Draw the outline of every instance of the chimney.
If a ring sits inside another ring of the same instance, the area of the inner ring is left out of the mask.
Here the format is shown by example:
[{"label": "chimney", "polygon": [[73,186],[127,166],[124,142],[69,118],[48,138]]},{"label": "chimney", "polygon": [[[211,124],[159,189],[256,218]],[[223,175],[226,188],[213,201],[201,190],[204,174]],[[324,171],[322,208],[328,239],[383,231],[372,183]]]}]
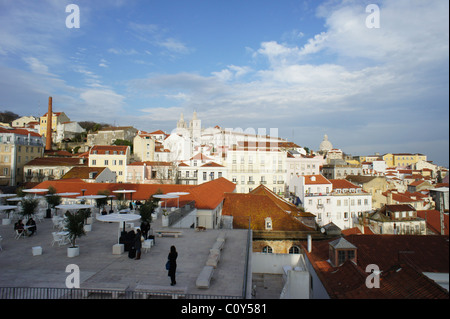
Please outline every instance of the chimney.
[{"label": "chimney", "polygon": [[46,139],[46,143],[45,150],[47,151],[51,151],[52,149],[52,97],[49,97],[48,107],[47,120],[47,126]]},{"label": "chimney", "polygon": [[312,250],[312,238],[310,234],[308,234],[307,237],[307,249],[310,254]]}]

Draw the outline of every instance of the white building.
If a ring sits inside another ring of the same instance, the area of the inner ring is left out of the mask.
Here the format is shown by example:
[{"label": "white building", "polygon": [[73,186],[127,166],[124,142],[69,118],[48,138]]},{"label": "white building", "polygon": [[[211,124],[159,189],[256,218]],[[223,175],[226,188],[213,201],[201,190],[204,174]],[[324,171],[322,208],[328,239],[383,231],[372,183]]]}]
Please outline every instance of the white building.
[{"label": "white building", "polygon": [[228,168],[215,162],[214,159],[204,155],[200,153],[198,153],[189,160],[178,165],[178,180],[180,184],[193,185],[199,185],[209,181],[217,179],[223,177],[228,179]]},{"label": "white building", "polygon": [[270,142],[265,144],[243,143],[242,142],[228,150],[226,158],[224,162],[228,170],[228,178],[237,185],[235,190],[239,193],[248,193],[261,184],[266,186],[275,193],[284,195],[286,183],[286,152],[281,152],[277,146],[272,146]]},{"label": "white building", "polygon": [[57,143],[62,141],[66,138],[72,138],[76,136],[76,134],[80,134],[86,131],[78,124],[78,122],[65,122],[63,123],[57,123],[56,134],[55,142]]},{"label": "white building", "polygon": [[329,180],[321,175],[309,175],[305,176],[300,176],[300,182],[298,188],[298,196],[305,210],[316,215],[316,220],[319,225],[325,225],[332,222],[342,229],[352,228],[360,215],[364,212],[370,212],[372,209],[372,202],[371,195],[362,190],[362,188],[345,180]]}]

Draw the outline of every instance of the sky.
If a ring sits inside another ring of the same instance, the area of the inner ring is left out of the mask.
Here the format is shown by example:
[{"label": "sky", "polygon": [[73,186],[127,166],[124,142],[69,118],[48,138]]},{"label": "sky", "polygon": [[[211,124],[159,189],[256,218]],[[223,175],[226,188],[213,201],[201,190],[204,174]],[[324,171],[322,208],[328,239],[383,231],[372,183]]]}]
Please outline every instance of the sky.
[{"label": "sky", "polygon": [[[195,110],[204,127],[234,128],[249,132],[278,132],[279,136],[316,151],[326,133],[334,147],[353,155],[372,155],[376,153],[423,153],[436,164],[449,166],[449,2],[444,0],[368,0],[332,0],[326,1],[302,0],[88,0],[83,1],[47,0],[0,0],[0,111],[11,111],[21,116],[46,114],[49,96],[53,97],[53,111],[63,112],[73,121],[92,121],[120,126],[130,126],[149,132],[161,129],[169,133],[174,130],[182,112],[188,121]],[[74,3],[79,10],[79,20],[74,10],[65,10]],[[78,20],[80,26],[72,27]]]}]

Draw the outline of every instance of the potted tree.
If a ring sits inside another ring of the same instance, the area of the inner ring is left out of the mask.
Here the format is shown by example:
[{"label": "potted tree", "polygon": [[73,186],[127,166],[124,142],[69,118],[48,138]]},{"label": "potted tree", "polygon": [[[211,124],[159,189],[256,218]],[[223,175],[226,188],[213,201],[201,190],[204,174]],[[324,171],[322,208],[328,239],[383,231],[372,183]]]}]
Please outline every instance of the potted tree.
[{"label": "potted tree", "polygon": [[79,212],[83,217],[84,225],[84,230],[87,232],[92,230],[92,219],[91,215],[92,213],[90,209],[80,209]]},{"label": "potted tree", "polygon": [[76,245],[76,239],[84,235],[85,235],[84,224],[85,217],[84,214],[76,212],[74,213],[67,211],[65,215],[66,217],[66,227],[69,234],[69,238],[71,246],[67,248],[67,253],[68,257],[74,257],[79,255],[79,246]]},{"label": "potted tree", "polygon": [[20,213],[23,217],[28,219],[34,215],[35,213],[36,208],[38,207],[39,201],[38,199],[30,197],[24,197],[21,202],[22,202],[22,208],[20,212]]},{"label": "potted tree", "polygon": [[56,205],[57,206],[61,204],[61,197],[57,195],[56,194],[56,189],[52,186],[51,186],[48,188],[48,192],[46,196],[46,200],[48,204],[48,207],[46,213],[46,218],[51,218],[51,209],[54,209]]}]

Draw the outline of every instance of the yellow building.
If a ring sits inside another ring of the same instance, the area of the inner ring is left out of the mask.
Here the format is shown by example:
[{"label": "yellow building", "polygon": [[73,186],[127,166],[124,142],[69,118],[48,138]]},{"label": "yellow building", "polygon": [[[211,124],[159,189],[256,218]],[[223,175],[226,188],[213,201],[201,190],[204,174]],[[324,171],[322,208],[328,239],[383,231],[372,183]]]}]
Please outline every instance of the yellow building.
[{"label": "yellow building", "polygon": [[89,152],[89,167],[105,167],[109,168],[112,172],[116,173],[117,178],[116,182],[121,183],[126,182],[126,172],[127,166],[130,160],[130,146],[100,145],[95,145],[97,146],[93,146]]},{"label": "yellow building", "polygon": [[427,156],[419,153],[414,154],[406,153],[388,153],[383,155],[383,159],[386,163],[386,167],[407,167],[411,165],[415,164],[420,161],[427,161]]},{"label": "yellow building", "polygon": [[0,186],[14,186],[24,181],[23,170],[24,165],[35,158],[43,156],[44,146],[41,136],[38,134],[24,129],[6,128],[0,127]]},{"label": "yellow building", "polygon": [[[69,122],[70,122],[70,119],[66,116],[64,112],[52,112],[52,132],[56,132],[57,128],[57,125],[62,123]],[[47,132],[47,114],[49,113],[45,113],[40,119],[39,124],[40,122],[39,130],[39,134],[43,136],[46,136]]]},{"label": "yellow building", "polygon": [[134,138],[133,143],[133,150],[134,156],[136,161],[154,161],[155,145],[155,140],[152,133],[148,133],[143,131],[139,131]]}]

